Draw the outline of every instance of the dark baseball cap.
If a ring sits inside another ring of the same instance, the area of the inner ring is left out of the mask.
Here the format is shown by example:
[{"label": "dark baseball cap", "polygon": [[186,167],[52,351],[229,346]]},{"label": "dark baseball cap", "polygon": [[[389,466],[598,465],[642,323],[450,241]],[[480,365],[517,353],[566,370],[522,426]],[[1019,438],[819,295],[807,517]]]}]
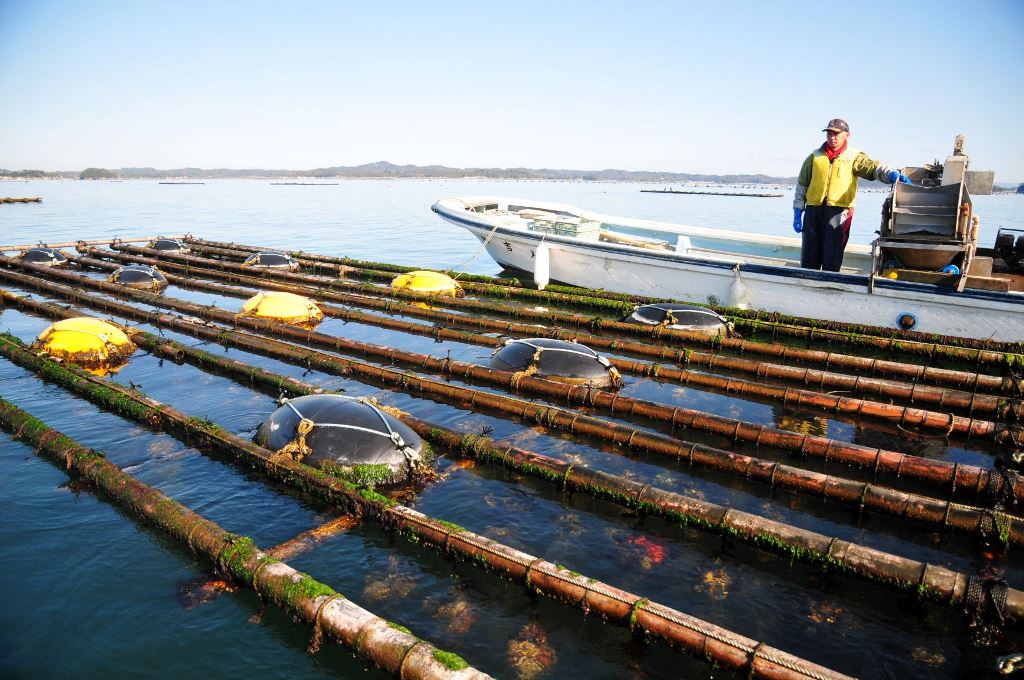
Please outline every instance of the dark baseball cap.
[{"label": "dark baseball cap", "polygon": [[849,132],[849,127],[846,121],[842,119],[836,118],[830,120],[827,125],[822,131]]}]

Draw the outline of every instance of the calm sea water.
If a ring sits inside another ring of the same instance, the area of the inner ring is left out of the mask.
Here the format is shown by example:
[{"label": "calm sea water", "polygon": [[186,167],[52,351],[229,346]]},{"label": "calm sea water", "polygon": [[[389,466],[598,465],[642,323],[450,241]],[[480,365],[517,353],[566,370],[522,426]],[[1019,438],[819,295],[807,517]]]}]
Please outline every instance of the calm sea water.
[{"label": "calm sea water", "polygon": [[[189,582],[209,574],[210,564],[69,481],[66,472],[34,456],[31,448],[0,433],[0,571],[5,587],[0,615],[0,675],[7,677],[379,677],[346,651],[329,646],[313,657],[305,652],[310,632],[243,590],[198,603],[183,596]],[[984,649],[972,644],[959,613],[798,565],[702,534],[622,513],[621,509],[483,466],[459,467],[444,459],[438,465],[449,476],[411,501],[415,508],[844,672],[867,677],[961,677],[992,668],[994,656],[1021,648],[1013,636]],[[268,179],[171,186],[148,182],[49,182],[0,184],[0,195],[44,197],[43,204],[0,205],[0,243],[13,244],[192,232],[197,236],[415,265],[494,273],[499,270],[466,232],[442,222],[428,210],[435,199],[455,195],[496,195],[557,200],[609,213],[778,235],[790,234],[790,199],[640,194],[641,185],[555,182],[346,181],[334,186],[271,186]],[[631,638],[628,632],[567,608],[366,525],[359,525],[289,562],[371,609],[500,677],[515,677],[510,641],[545,639],[551,664],[541,677],[650,678],[717,676],[710,666]],[[923,532],[914,526],[767,489],[655,459],[625,457],[596,443],[570,441],[546,430],[300,369],[233,350],[231,357],[358,395],[373,395],[418,416],[467,432],[486,429],[518,445],[895,553],[973,573],[983,566],[970,539]],[[250,535],[263,547],[272,546],[331,518],[330,509],[228,463],[110,415],[4,361],[0,363],[0,394],[230,530]],[[274,407],[273,398],[221,378],[138,353],[114,379],[135,384],[153,397],[248,437]],[[775,425],[815,416],[642,379],[629,379],[624,393]],[[816,417],[828,436],[990,466],[993,451],[976,443],[903,437],[881,427]],[[327,320],[321,331],[484,363],[488,350]],[[997,226],[1024,228],[1024,196],[978,197],[983,243],[991,243]],[[884,194],[863,193],[852,240],[869,243]],[[48,322],[7,308],[0,313],[0,327],[29,342]],[[167,294],[237,309],[239,300],[171,288]],[[1000,564],[1012,586],[1022,583],[1021,562],[1013,555]]]}]

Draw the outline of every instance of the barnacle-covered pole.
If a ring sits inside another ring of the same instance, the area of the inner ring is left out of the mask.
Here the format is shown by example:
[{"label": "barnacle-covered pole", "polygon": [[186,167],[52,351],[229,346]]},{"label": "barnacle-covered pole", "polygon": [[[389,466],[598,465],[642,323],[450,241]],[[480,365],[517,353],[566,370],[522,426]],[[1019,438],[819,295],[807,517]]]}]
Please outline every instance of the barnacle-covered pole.
[{"label": "barnacle-covered pole", "polygon": [[223,528],[121,470],[97,451],[84,447],[0,397],[0,425],[17,438],[26,440],[53,461],[78,473],[82,478],[103,491],[120,506],[152,523],[212,562],[234,580],[255,590],[262,597],[285,609],[318,631],[339,641],[358,655],[397,677],[408,678],[459,680],[483,679],[489,676],[471,667],[458,656],[438,648],[352,602],[328,586],[260,550],[251,538],[230,533]]},{"label": "barnacle-covered pole", "polygon": [[[883,397],[935,405],[946,410],[920,417],[915,409],[908,410],[892,403],[882,403],[842,395],[797,388],[787,388],[628,359],[609,359],[613,366],[619,371],[767,401],[778,401],[787,406],[817,408],[836,414],[872,418],[904,425],[909,422],[944,432],[976,436],[980,433],[997,430],[995,424],[980,420],[950,418],[951,411],[967,411],[971,417],[990,415],[1016,423],[1024,415],[1020,401],[997,396],[848,375],[700,352],[676,350],[656,345],[532,325],[498,321],[484,317],[455,314],[436,309],[365,296],[340,293],[215,270],[199,270],[170,262],[171,269],[186,269],[194,276],[223,279],[255,288],[265,288],[382,310],[392,314],[425,318],[457,326],[582,342],[589,347],[628,352],[637,347],[644,354],[668,358],[674,362],[742,372],[759,377],[783,378],[795,382],[876,394]],[[320,308],[327,316],[436,338],[494,347],[502,346],[500,338],[437,326],[428,326],[405,320],[321,304]],[[246,299],[253,294],[251,290],[230,287],[192,278],[167,274],[168,280],[177,285]],[[111,270],[118,266],[93,257],[77,257],[72,260],[83,267]],[[89,249],[89,255],[101,255],[101,251]]]}]

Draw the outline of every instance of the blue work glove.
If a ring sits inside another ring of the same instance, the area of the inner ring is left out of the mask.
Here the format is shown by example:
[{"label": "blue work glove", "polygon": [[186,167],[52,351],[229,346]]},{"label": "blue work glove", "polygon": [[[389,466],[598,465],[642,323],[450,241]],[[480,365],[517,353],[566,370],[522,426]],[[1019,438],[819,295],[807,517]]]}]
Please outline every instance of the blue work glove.
[{"label": "blue work glove", "polygon": [[891,184],[897,183],[897,181],[908,184],[912,184],[911,180],[905,175],[895,170],[888,172],[887,181]]},{"label": "blue work glove", "polygon": [[794,230],[798,234],[802,232],[802,218],[803,210],[798,208],[793,208],[794,213],[792,226]]}]

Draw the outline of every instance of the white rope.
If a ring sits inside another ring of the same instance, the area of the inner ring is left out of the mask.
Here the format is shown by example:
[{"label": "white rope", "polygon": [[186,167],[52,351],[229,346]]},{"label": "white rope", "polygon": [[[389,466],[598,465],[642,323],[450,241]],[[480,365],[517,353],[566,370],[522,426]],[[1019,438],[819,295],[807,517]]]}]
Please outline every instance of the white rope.
[{"label": "white rope", "polygon": [[[337,423],[320,423],[310,420],[314,427],[325,428],[336,428],[360,431],[384,437],[390,439],[397,449],[404,454],[409,462],[413,463],[420,460],[421,456],[416,450],[406,444],[400,434],[393,430],[381,411],[366,399],[362,397],[351,397],[344,395],[333,395],[336,397],[365,404],[374,411],[387,429],[388,433],[356,425]],[[306,417],[287,399],[280,399],[281,403],[287,406],[302,420]]]},{"label": "white rope", "polygon": [[[448,269],[443,272],[447,274],[455,270],[461,270],[474,261],[484,250],[496,232],[496,231],[500,225],[495,225],[472,256],[467,260]],[[456,280],[465,272],[459,271],[459,274],[452,278]]]},{"label": "white rope", "polygon": [[537,345],[521,339],[513,339],[506,341],[505,346],[513,344],[523,344],[539,352],[551,351],[575,354],[597,360],[601,365],[606,367],[610,366],[610,362],[604,357],[591,350],[589,353],[578,350],[562,347],[546,347]]}]

